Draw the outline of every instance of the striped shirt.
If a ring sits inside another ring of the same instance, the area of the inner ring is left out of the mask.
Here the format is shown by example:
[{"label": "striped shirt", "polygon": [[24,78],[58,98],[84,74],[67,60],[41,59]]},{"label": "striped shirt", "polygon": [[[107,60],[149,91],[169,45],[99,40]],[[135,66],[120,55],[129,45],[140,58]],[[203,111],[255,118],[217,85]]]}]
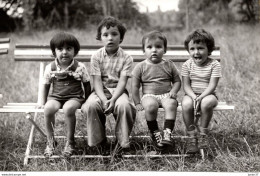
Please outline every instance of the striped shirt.
[{"label": "striped shirt", "polygon": [[190,59],[185,62],[182,66],[182,69],[181,76],[188,77],[190,78],[191,83],[191,87],[194,93],[199,94],[203,93],[206,88],[208,87],[210,80],[210,78],[215,77],[222,77],[221,71],[221,67],[220,63],[216,60],[209,58],[208,59],[206,64],[202,66],[197,66],[191,57]]},{"label": "striped shirt", "polygon": [[103,85],[104,86],[108,88],[116,88],[118,82],[121,75],[131,77],[131,69],[133,62],[133,58],[124,51],[123,50],[120,46],[118,50],[114,55],[110,56],[109,57],[104,47],[95,52],[92,56],[91,59],[91,68],[90,75],[92,76],[96,75],[101,76],[102,81]]},{"label": "striped shirt", "polygon": [[[90,77],[88,72],[84,64],[80,62],[78,62],[78,65],[75,71],[71,73],[73,77],[77,80],[79,80],[84,83],[90,81]],[[51,63],[49,63],[45,68],[43,80],[43,84],[50,84],[52,83],[52,79],[55,75],[51,68]],[[62,70],[60,65],[58,64],[57,57],[55,60],[55,65],[56,63],[57,70],[56,72],[62,73],[62,72],[70,70],[70,66],[71,68],[74,64],[74,58],[71,64],[64,70]]]}]

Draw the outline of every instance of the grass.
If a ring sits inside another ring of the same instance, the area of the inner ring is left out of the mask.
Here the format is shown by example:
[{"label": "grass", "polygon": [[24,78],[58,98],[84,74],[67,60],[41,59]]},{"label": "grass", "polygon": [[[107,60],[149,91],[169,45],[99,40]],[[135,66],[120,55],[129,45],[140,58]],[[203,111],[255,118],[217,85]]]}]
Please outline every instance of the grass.
[{"label": "grass", "polygon": [[[215,38],[216,42],[221,48],[222,59],[221,61],[223,78],[222,77],[218,87],[219,97],[220,101],[226,101],[236,106],[235,111],[225,112],[215,112],[214,115],[218,122],[218,126],[213,127],[211,135],[212,150],[214,150],[214,157],[203,160],[197,157],[190,158],[173,158],[155,159],[143,158],[138,160],[134,159],[116,160],[112,162],[104,159],[72,159],[71,161],[59,160],[51,163],[45,160],[35,160],[27,166],[23,166],[23,160],[30,128],[30,123],[24,118],[24,114],[16,114],[0,113],[0,171],[63,171],[67,170],[86,171],[178,171],[207,172],[205,171],[221,172],[260,172],[260,120],[259,116],[260,108],[260,82],[259,78],[260,72],[259,68],[260,62],[259,48],[260,44],[259,25],[257,26],[213,26],[205,28],[211,32]],[[56,31],[46,31],[48,32],[16,33],[11,33],[1,37],[11,37],[11,47],[8,55],[4,55],[0,56],[1,61],[0,68],[0,80],[1,86],[0,93],[4,95],[0,102],[0,107],[8,102],[37,102],[38,71],[39,67],[37,63],[16,62],[12,59],[14,46],[15,43],[37,43],[48,44],[51,37]],[[83,31],[73,30],[69,32],[73,32],[79,39],[81,43],[88,44],[99,43],[95,39],[95,31]],[[172,31],[166,33],[169,44],[182,44],[186,31]],[[129,30],[125,37],[123,44],[140,44],[140,39],[143,33]],[[133,133],[146,133],[147,128],[142,114],[138,114],[138,118]],[[36,132],[36,141],[33,152],[41,154],[45,146],[43,138]],[[184,129],[181,114],[178,114],[177,118],[176,133],[184,134]],[[77,134],[85,134],[86,132],[84,119],[80,118],[77,123]],[[57,123],[56,134],[64,134],[63,123],[62,117]],[[111,120],[112,126],[108,126],[108,131],[112,133],[113,127],[113,120]],[[43,117],[40,116],[39,121],[42,126],[43,123]],[[85,144],[84,139],[80,142],[80,146]],[[182,93],[180,93],[179,100],[181,100]]]}]

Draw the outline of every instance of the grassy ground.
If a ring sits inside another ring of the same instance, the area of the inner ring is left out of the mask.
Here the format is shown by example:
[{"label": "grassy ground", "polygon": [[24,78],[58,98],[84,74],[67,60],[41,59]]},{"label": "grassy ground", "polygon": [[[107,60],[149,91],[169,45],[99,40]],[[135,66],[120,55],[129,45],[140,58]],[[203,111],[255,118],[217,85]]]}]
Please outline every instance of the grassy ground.
[{"label": "grassy ground", "polygon": [[[186,158],[182,157],[178,158],[148,159],[150,158],[117,160],[93,159],[74,159],[70,161],[60,160],[51,163],[45,160],[34,160],[27,166],[23,166],[23,159],[30,128],[29,122],[24,118],[24,114],[0,114],[0,171],[62,171],[66,170],[87,171],[104,171],[127,170],[140,171],[187,171],[242,172],[260,172],[260,120],[259,116],[260,108],[260,82],[259,78],[260,72],[259,66],[260,62],[259,48],[260,44],[259,26],[213,26],[215,27],[204,27],[212,33],[221,49],[222,58],[221,60],[223,77],[220,82],[218,89],[220,101],[227,101],[236,106],[235,111],[227,112],[215,112],[214,116],[218,123],[211,131],[211,142],[214,153],[213,157],[202,160],[197,157]],[[12,58],[13,54],[14,43],[37,43],[48,44],[51,37],[56,31],[50,31],[48,32],[35,32],[27,34],[21,33],[12,33],[5,36],[11,38],[11,46],[9,54],[0,56],[1,63],[0,66],[0,93],[4,95],[0,102],[0,107],[8,102],[37,102],[38,63],[14,62]],[[81,43],[88,44],[98,43],[95,39],[95,32],[91,32],[71,30],[79,39]],[[170,44],[181,44],[186,34],[184,31],[172,31],[165,34]],[[140,44],[140,39],[142,34],[135,31],[128,31],[123,44]],[[146,133],[146,126],[142,114],[138,114],[138,119],[133,134]],[[41,154],[45,146],[43,138],[36,132],[35,145],[33,151],[37,154]],[[81,117],[77,124],[77,135],[81,135],[86,133],[85,126],[85,121]],[[177,117],[176,134],[183,134],[185,130],[179,113]],[[62,117],[57,123],[56,134],[64,134]],[[86,141],[78,139],[79,145],[84,146]],[[42,125],[44,117],[40,116],[40,124]],[[108,122],[108,132],[112,130]],[[145,141],[143,148],[149,146]],[[60,144],[61,150],[63,146],[62,140]],[[180,93],[180,100],[183,93]],[[0,37],[4,37],[2,33]],[[142,152],[146,152],[145,148]]]}]

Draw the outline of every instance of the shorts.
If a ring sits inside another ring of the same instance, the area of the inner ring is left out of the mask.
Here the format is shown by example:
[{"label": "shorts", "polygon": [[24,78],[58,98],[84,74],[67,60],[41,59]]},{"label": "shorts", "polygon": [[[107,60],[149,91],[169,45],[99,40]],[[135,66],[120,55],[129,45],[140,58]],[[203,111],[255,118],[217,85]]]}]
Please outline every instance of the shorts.
[{"label": "shorts", "polygon": [[161,100],[166,98],[170,98],[170,93],[167,93],[158,95],[152,94],[145,94],[142,96],[141,101],[146,97],[154,97],[157,101],[159,104],[160,105],[162,105]]}]

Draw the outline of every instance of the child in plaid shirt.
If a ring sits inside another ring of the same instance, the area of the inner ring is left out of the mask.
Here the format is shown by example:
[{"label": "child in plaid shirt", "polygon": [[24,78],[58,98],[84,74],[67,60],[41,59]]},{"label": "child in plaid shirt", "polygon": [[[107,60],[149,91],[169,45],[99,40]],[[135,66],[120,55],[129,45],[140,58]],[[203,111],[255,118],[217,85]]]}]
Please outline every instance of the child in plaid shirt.
[{"label": "child in plaid shirt", "polygon": [[128,79],[131,75],[131,69],[133,62],[133,58],[122,50],[123,49],[118,45],[123,41],[126,29],[120,21],[112,17],[108,17],[103,19],[98,26],[96,39],[103,42],[104,46],[93,54],[91,58],[91,75],[93,79],[93,84],[94,90],[86,102],[82,107],[82,111],[87,120],[87,124],[88,142],[89,146],[97,146],[104,147],[107,141],[105,128],[106,116],[111,113],[114,115],[116,121],[115,130],[115,135],[118,143],[122,149],[128,150],[130,146],[129,141],[129,137],[135,120],[136,112],[134,106],[129,101],[128,93],[126,89],[126,86]]}]

